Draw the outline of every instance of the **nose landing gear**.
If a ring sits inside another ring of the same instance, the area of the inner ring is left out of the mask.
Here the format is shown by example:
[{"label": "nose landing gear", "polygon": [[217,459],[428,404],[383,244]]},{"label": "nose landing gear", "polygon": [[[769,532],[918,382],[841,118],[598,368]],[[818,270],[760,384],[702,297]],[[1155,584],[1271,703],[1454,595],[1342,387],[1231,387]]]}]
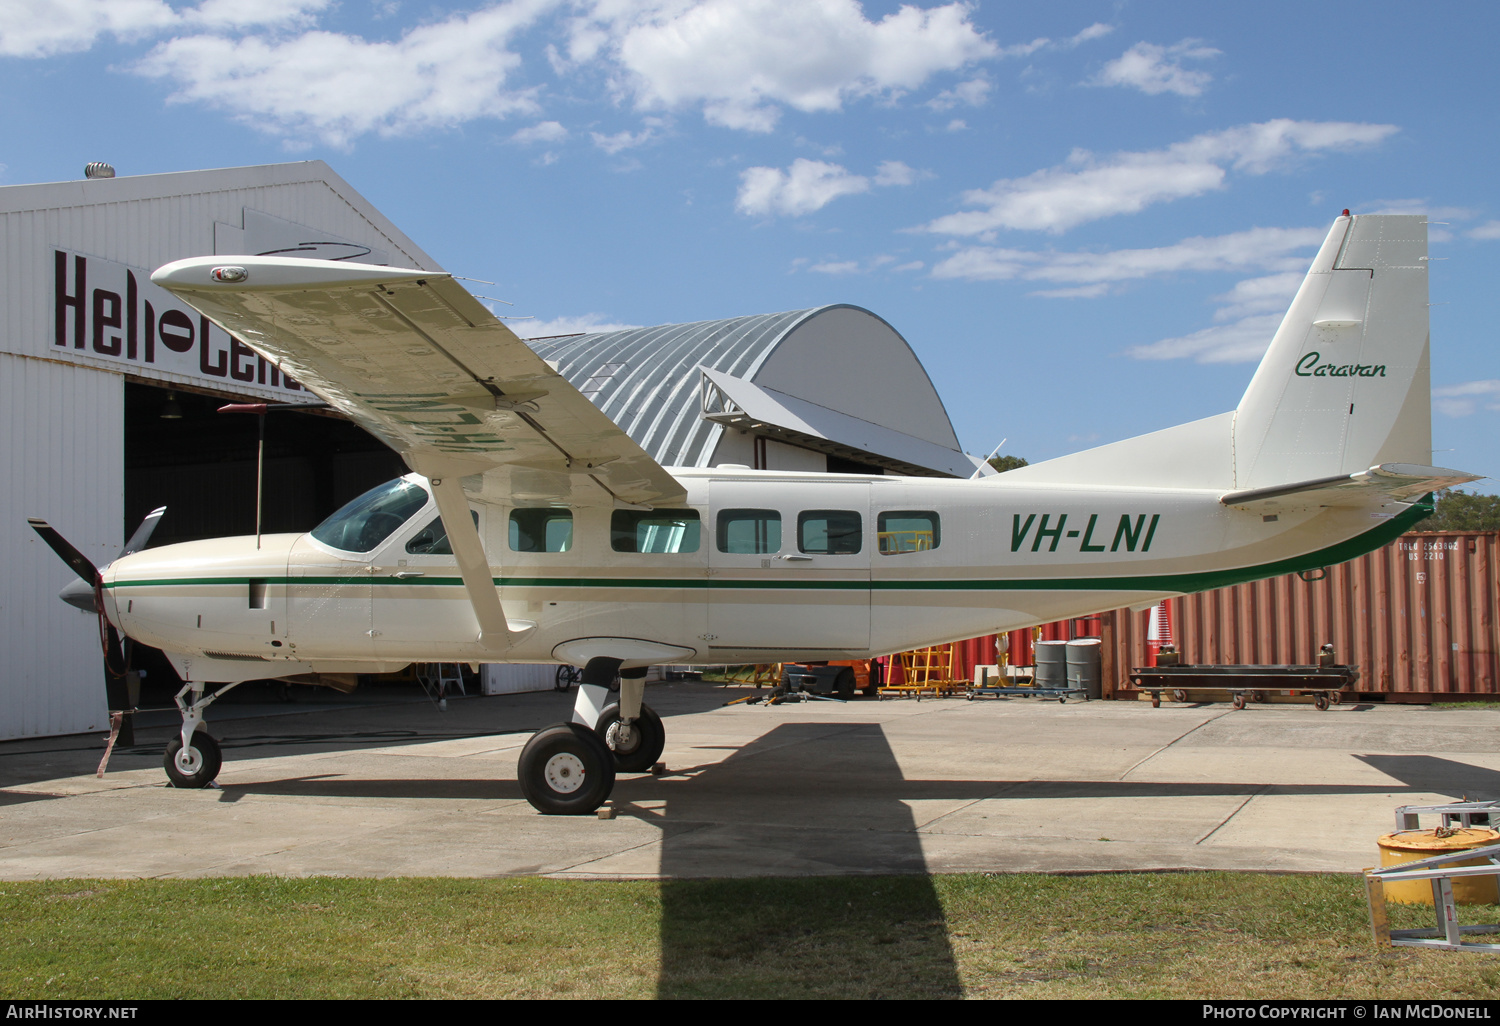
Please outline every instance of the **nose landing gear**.
[{"label": "nose landing gear", "polygon": [[164,760],[164,767],[172,786],[179,788],[205,788],[214,781],[222,766],[221,750],[216,740],[205,731],[200,730],[192,733],[190,745],[184,746],[180,736],[174,737],[167,747]]}]

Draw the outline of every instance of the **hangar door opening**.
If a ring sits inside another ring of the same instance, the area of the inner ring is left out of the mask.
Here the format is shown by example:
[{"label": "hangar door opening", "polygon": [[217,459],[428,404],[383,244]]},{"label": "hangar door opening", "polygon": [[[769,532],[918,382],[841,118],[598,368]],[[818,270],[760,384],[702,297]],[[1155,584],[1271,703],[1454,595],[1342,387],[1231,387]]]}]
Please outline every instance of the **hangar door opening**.
[{"label": "hangar door opening", "polygon": [[[126,379],[125,388],[124,461],[124,522],[121,536],[128,538],[149,511],[161,505],[168,508],[150,542],[154,546],[255,532],[258,418],[252,414],[220,414],[216,410],[227,403],[260,400],[171,389]],[[305,532],[363,491],[408,472],[400,456],[353,423],[327,411],[276,410],[266,416],[265,478],[262,511],[262,533]],[[146,671],[140,698],[141,707],[169,706],[181,682],[162,652],[140,646],[135,664]]]},{"label": "hangar door opening", "polygon": [[[128,537],[148,511],[164,504],[168,508],[152,540],[152,546],[222,536],[255,533],[257,449],[257,417],[251,414],[220,414],[216,410],[227,403],[259,400],[187,392],[127,381],[125,403],[124,537]],[[281,410],[267,414],[262,531],[266,533],[305,532],[349,500],[376,485],[408,472],[399,456],[355,424],[327,412]]]}]

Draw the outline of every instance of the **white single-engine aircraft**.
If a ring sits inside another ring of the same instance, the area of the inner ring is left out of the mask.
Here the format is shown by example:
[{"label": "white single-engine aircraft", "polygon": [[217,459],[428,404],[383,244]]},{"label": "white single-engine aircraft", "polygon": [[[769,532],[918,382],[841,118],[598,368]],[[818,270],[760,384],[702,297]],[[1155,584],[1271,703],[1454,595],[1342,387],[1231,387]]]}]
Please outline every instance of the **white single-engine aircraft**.
[{"label": "white single-engine aircraft", "polygon": [[648,664],[843,660],[945,642],[1341,562],[1386,544],[1431,510],[1423,495],[1476,477],[1431,466],[1426,220],[1419,216],[1348,216],[1335,222],[1236,410],[985,479],[963,480],[663,467],[447,274],[286,257],[201,257],[164,265],[152,277],[400,453],[415,472],[361,495],[307,534],[219,539],[134,551],[99,569],[73,564],[93,586],[99,612],[128,637],[166,652],[186,684],[178,696],[183,728],[166,752],[166,772],[177,787],[206,787],[222,764],[216,742],[202,728],[205,707],[241,680],[393,670],[415,661],[566,663],[585,667],[572,720],[536,732],[518,760],[521,789],[542,813],[591,813],[610,795],[616,771],[645,772],[663,751],[663,722],[642,700]]}]

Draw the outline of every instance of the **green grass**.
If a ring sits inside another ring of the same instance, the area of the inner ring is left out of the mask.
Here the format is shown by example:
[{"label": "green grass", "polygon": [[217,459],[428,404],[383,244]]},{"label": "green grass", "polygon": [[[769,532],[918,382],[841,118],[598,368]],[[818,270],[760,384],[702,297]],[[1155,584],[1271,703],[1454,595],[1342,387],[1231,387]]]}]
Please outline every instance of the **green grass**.
[{"label": "green grass", "polygon": [[[1494,998],[1500,991],[1500,957],[1372,946],[1361,881],[1354,876],[1197,873],[1070,877],[1034,875],[602,882],[514,878],[493,880],[236,878],[195,881],[62,881],[0,884],[0,998],[757,997],[865,997]],[[1424,925],[1431,911],[1393,907],[1393,926]],[[1465,909],[1466,921],[1500,922],[1500,908]]]}]

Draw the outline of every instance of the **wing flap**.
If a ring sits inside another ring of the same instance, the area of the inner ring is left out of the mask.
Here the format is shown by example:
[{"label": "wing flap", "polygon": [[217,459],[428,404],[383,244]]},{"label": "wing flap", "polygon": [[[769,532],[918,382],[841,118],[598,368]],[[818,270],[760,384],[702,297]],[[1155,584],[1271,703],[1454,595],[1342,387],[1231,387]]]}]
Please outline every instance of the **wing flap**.
[{"label": "wing flap", "polygon": [[638,506],[682,502],[683,487],[623,431],[447,274],[294,258],[218,256],[180,261],[161,267],[152,277],[402,454],[420,472],[486,473],[505,466],[534,470],[532,490],[537,501],[556,500],[578,505],[626,503]]},{"label": "wing flap", "polygon": [[1358,473],[1277,486],[1226,493],[1219,502],[1233,508],[1265,514],[1299,511],[1315,508],[1356,508],[1370,505],[1383,497],[1387,501],[1408,502],[1428,493],[1479,479],[1480,476],[1449,469],[1407,464],[1383,464]]}]

